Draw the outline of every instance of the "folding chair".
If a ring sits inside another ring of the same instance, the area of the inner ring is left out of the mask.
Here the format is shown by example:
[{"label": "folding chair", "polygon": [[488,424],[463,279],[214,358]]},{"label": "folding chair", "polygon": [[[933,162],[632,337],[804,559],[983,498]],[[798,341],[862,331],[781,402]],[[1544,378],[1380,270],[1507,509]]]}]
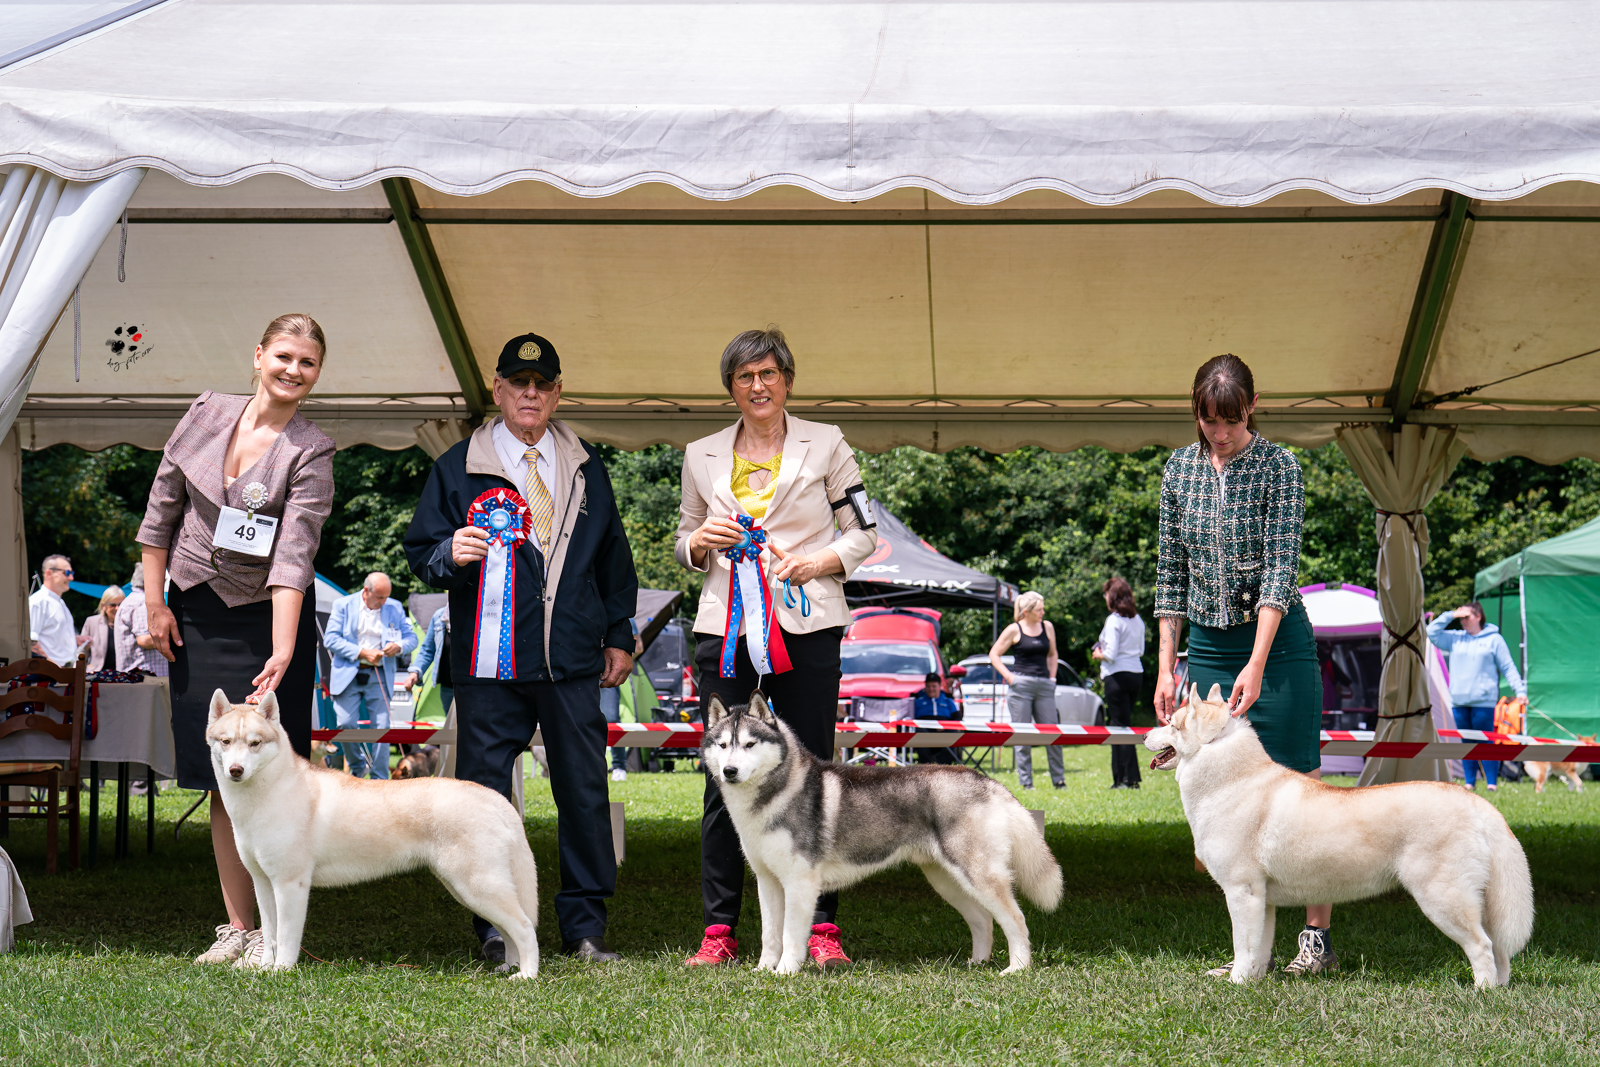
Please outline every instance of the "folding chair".
[{"label": "folding chair", "polygon": [[[856,697],[851,699],[850,712],[845,721],[858,722],[886,723],[912,719],[914,704],[913,698],[872,698]],[[909,764],[909,750],[883,747],[863,747],[850,750],[852,754],[846,761],[850,766],[871,759],[875,762],[881,760],[893,766],[903,766]]]}]

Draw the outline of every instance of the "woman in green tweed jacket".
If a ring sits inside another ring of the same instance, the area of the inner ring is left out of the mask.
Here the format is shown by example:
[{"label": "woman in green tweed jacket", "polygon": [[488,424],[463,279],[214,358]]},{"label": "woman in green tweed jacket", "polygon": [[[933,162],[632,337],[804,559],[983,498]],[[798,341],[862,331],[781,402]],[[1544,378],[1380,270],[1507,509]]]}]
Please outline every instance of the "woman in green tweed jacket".
[{"label": "woman in green tweed jacket", "polygon": [[[1193,380],[1192,403],[1199,441],[1174,452],[1165,467],[1161,491],[1159,559],[1155,611],[1159,627],[1159,673],[1154,701],[1158,717],[1164,724],[1178,705],[1173,673],[1184,619],[1190,621],[1189,678],[1204,694],[1215,683],[1228,693],[1234,716],[1246,714],[1271,759],[1293,770],[1320,776],[1321,682],[1313,633],[1297,585],[1305,504],[1302,471],[1293,455],[1257,434],[1252,413],[1258,400],[1250,368],[1234,355],[1221,355],[1203,364]],[[1332,905],[1309,906],[1296,957],[1284,969],[1289,974],[1319,973],[1338,969],[1328,934]],[[1208,973],[1226,977],[1230,968],[1222,967]]]}]

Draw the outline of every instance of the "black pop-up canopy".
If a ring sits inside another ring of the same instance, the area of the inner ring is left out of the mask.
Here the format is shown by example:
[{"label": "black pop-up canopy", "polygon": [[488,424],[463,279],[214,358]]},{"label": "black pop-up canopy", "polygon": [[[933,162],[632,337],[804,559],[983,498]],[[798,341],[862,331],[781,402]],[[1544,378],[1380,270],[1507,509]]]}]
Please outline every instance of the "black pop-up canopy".
[{"label": "black pop-up canopy", "polygon": [[878,547],[845,582],[846,598],[852,606],[881,605],[947,608],[995,607],[1012,604],[1018,592],[1015,586],[958,563],[940,554],[883,507],[876,499],[871,504],[877,520]]}]

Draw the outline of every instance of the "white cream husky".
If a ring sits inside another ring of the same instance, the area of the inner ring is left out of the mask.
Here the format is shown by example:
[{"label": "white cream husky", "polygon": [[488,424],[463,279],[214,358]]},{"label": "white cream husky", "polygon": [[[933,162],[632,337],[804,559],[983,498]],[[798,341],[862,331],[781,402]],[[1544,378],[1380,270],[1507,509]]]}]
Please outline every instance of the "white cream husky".
[{"label": "white cream husky", "polygon": [[1144,744],[1158,754],[1152,769],[1177,768],[1177,780],[1199,858],[1224,891],[1232,921],[1235,954],[1231,975],[1234,983],[1265,975],[1270,960],[1277,906],[1361,900],[1403,885],[1434,924],[1466,951],[1478,987],[1505,985],[1509,979],[1509,960],[1529,941],[1534,915],[1530,874],[1524,852],[1501,815],[1489,802],[1450,783],[1406,782],[1361,788],[1336,788],[1272,763],[1249,724],[1231,716],[1217,685],[1203,702],[1194,686],[1168,726],[1150,731]]},{"label": "white cream husky", "polygon": [[258,706],[230,704],[221,689],[212,698],[206,735],[221,796],[232,822],[240,855],[253,877],[262,926],[264,967],[291,968],[299,956],[311,886],[352,885],[427,866],[458,901],[487,920],[505,936],[507,964],[521,967],[515,977],[528,978],[538,973],[536,868],[521,820],[502,796],[474,782],[430,777],[391,781],[363,780],[312,765],[295,754],[279,721],[275,695],[269,692]]},{"label": "white cream husky", "polygon": [[1008,939],[1009,973],[1028,968],[1031,956],[1028,928],[1013,891],[1013,882],[1044,911],[1054,911],[1062,895],[1062,873],[1032,817],[1002,785],[969,769],[943,766],[904,768],[850,767],[818,759],[802,747],[790,728],[775,716],[758,690],[748,704],[726,708],[715,695],[710,700],[703,748],[706,771],[719,787],[745,854],[757,877],[763,942],[759,967],[790,975],[803,967],[814,909],[820,892],[847,887],[880,870],[908,861],[919,866],[934,889],[967,920],[973,941],[971,963],[986,961],[992,952],[994,923],[997,919]]}]

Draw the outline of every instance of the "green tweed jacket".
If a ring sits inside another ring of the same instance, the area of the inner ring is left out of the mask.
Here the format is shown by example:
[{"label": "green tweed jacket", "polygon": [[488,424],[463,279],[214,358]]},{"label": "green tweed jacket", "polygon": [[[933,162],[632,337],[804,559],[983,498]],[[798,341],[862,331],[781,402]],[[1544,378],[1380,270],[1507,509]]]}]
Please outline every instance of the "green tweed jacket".
[{"label": "green tweed jacket", "polygon": [[1201,626],[1224,628],[1247,623],[1268,605],[1287,612],[1301,603],[1297,580],[1305,506],[1302,469],[1292,454],[1257,434],[1249,445],[1228,463],[1221,478],[1196,443],[1173,452],[1164,470],[1161,492],[1159,557],[1154,615],[1184,617]]}]

